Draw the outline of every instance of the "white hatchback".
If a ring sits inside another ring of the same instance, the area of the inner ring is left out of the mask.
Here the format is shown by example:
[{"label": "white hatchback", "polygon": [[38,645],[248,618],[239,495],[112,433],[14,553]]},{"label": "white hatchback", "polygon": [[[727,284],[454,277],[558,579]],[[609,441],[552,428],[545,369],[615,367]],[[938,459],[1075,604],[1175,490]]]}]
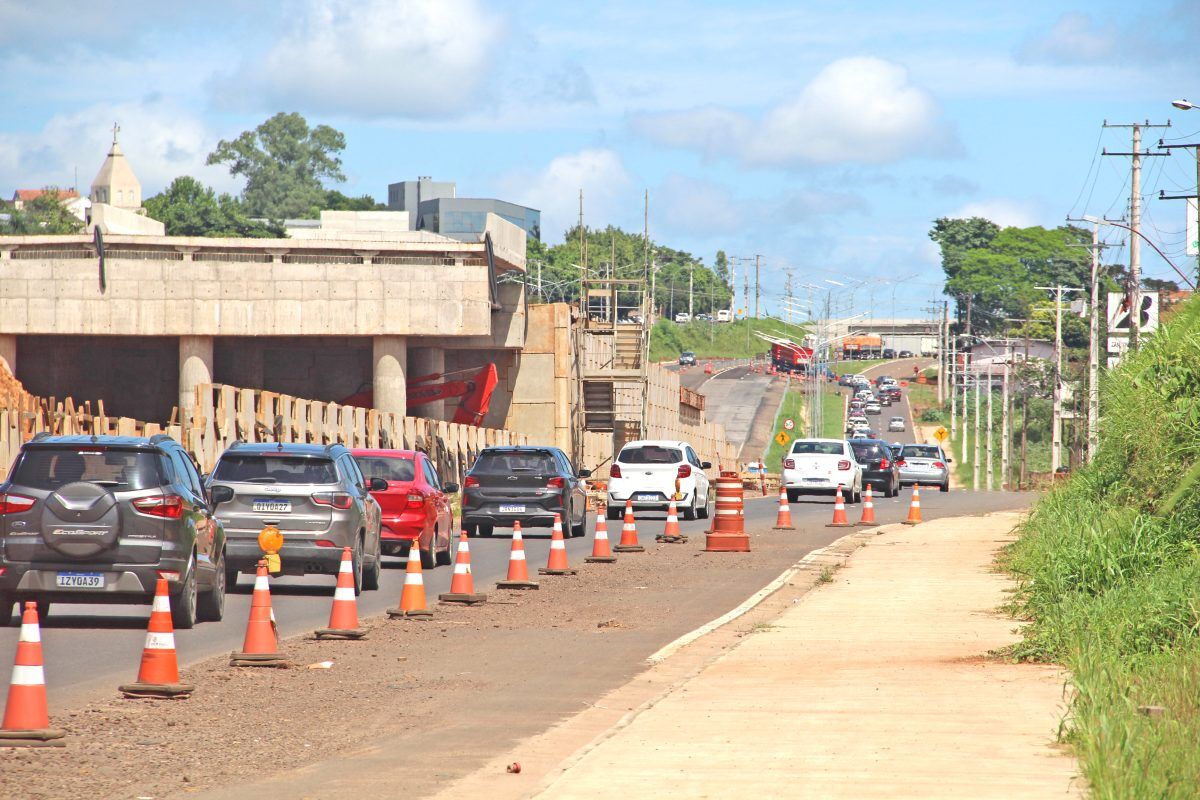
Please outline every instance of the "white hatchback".
[{"label": "white hatchback", "polygon": [[848,504],[860,501],[862,486],[862,468],[847,441],[836,439],[801,439],[794,442],[789,452],[784,458],[781,479],[790,502],[796,502],[802,494],[835,494],[839,486],[843,488],[843,497]]},{"label": "white hatchback", "polygon": [[676,508],[684,520],[709,517],[709,491],[710,481],[704,470],[711,468],[711,463],[700,459],[690,444],[681,441],[643,440],[628,443],[622,449],[611,467],[607,497],[607,517],[613,520],[622,518],[626,501],[631,501],[635,510],[667,510],[671,499],[677,491]]}]

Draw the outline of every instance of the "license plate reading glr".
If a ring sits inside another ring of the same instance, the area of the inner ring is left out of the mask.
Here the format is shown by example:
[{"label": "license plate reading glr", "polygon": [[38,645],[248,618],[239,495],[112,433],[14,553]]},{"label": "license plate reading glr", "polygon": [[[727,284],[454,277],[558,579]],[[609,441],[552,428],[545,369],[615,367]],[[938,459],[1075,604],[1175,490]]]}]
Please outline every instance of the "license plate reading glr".
[{"label": "license plate reading glr", "polygon": [[103,573],[63,572],[59,572],[56,576],[56,586],[62,588],[103,588],[105,584]]}]

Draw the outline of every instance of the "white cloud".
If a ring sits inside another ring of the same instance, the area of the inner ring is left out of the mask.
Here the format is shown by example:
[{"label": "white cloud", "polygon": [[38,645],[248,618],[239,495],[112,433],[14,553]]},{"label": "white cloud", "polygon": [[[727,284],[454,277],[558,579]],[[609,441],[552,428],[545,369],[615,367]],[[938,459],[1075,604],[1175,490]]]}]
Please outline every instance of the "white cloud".
[{"label": "white cloud", "polygon": [[1097,63],[1108,60],[1117,53],[1118,34],[1114,25],[1096,26],[1087,14],[1079,12],[1071,12],[1061,15],[1048,34],[1028,40],[1018,51],[1019,59],[1026,62],[1035,62],[1065,65]]},{"label": "white cloud", "polygon": [[954,212],[946,216],[953,218],[983,217],[1002,227],[1030,227],[1039,224],[1039,210],[1035,204],[1025,201],[999,198],[967,203]]},{"label": "white cloud", "polygon": [[295,28],[284,36],[260,59],[251,59],[232,76],[221,80],[214,86],[218,104],[264,108],[298,107],[308,111],[377,118],[419,119],[455,116],[469,109],[476,102],[503,27],[501,20],[476,0],[310,0]]},{"label": "white cloud", "polygon": [[38,132],[0,135],[0,185],[16,188],[37,188],[48,185],[72,186],[77,168],[79,189],[85,195],[104,160],[111,143],[113,122],[120,123],[120,142],[132,168],[142,184],[144,197],[156,193],[175,177],[189,174],[224,191],[236,190],[235,184],[223,167],[204,167],[204,160],[218,140],[196,116],[173,105],[156,100],[113,104],[98,104],[77,112],[53,116]]},{"label": "white cloud", "polygon": [[707,157],[730,156],[752,166],[783,167],[845,163],[884,164],[916,156],[944,157],[957,155],[962,149],[938,102],[925,90],[912,83],[905,68],[878,58],[858,57],[838,60],[823,68],[796,96],[769,108],[759,121],[730,109],[710,106],[689,110],[637,115],[630,119],[631,128],[637,133],[660,144],[699,151]]},{"label": "white cloud", "polygon": [[734,232],[740,228],[742,223],[740,211],[742,206],[728,188],[712,182],[675,174],[667,175],[657,191],[650,192],[651,220],[653,227],[662,227],[672,234],[689,234],[703,237]]},{"label": "white cloud", "polygon": [[562,233],[577,223],[580,189],[584,192],[585,220],[590,226],[609,223],[632,198],[628,196],[631,180],[619,155],[610,149],[591,148],[553,158],[540,172],[515,171],[499,179],[500,195],[542,211],[543,238],[548,242],[557,242]]}]

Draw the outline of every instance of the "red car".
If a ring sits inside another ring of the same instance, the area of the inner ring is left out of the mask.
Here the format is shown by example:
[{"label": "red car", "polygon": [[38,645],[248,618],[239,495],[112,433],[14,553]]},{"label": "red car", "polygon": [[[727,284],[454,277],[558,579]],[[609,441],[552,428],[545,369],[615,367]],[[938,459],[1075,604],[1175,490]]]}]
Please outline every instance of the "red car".
[{"label": "red car", "polygon": [[351,452],[366,479],[379,478],[387,481],[387,490],[370,492],[381,507],[381,545],[383,554],[407,557],[413,540],[419,540],[420,554],[423,569],[450,564],[455,533],[453,512],[447,495],[457,493],[460,488],[454,483],[442,483],[435,467],[427,455],[419,451],[358,449]]}]

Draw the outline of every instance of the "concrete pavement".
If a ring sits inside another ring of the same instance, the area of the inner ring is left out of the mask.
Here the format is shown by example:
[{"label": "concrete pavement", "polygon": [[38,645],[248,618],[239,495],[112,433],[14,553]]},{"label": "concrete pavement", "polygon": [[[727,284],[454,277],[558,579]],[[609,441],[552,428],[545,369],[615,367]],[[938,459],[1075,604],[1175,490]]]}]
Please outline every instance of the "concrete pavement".
[{"label": "concrete pavement", "polygon": [[[1008,664],[988,658],[987,652],[1016,640],[1013,621],[995,612],[1011,582],[991,568],[995,552],[1007,540],[1018,515],[1003,513],[984,517],[943,519],[912,528],[894,525],[877,530],[826,585],[788,603],[776,617],[749,630],[727,652],[688,676],[670,665],[678,657],[687,658],[690,645],[644,675],[652,686],[660,669],[658,695],[549,770],[522,779],[523,792],[541,798],[624,798],[642,796],[650,786],[662,797],[854,797],[986,798],[1082,796],[1076,763],[1052,743],[1064,711],[1062,671],[1049,666]],[[478,774],[446,789],[442,796],[503,783]],[[488,796],[517,796],[505,790]]]}]

